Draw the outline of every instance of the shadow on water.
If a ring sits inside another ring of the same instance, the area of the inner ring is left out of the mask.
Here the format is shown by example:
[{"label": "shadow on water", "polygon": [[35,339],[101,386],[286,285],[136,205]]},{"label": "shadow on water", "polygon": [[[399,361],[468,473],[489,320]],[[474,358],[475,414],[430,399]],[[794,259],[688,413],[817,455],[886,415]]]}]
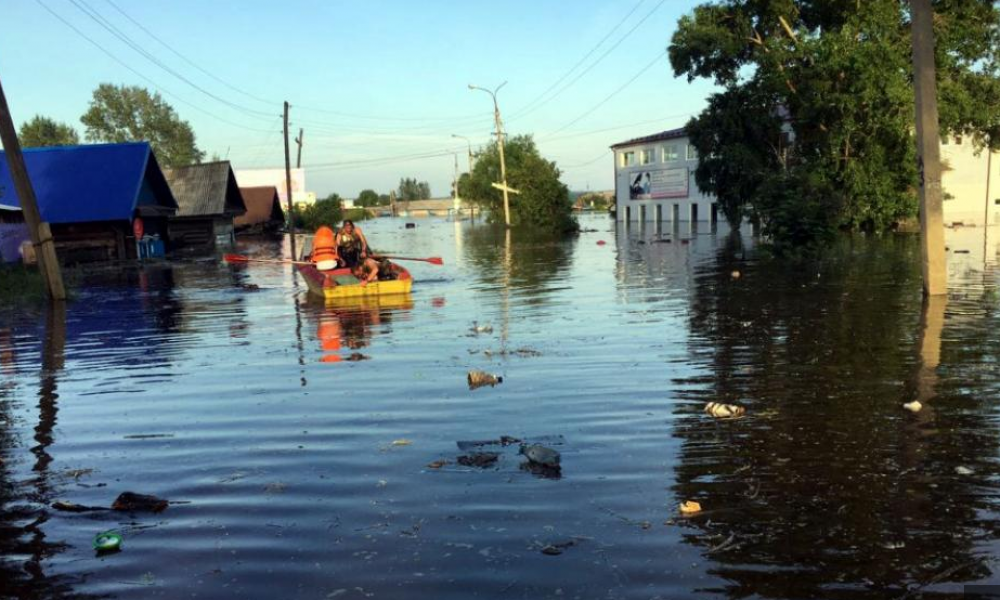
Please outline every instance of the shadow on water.
[{"label": "shadow on water", "polygon": [[[741,261],[732,243],[721,249],[715,262],[696,271],[690,309],[690,355],[702,358],[702,374],[679,382],[681,396],[692,402],[679,405],[674,435],[682,440],[674,492],[678,499],[700,500],[705,512],[685,522],[685,542],[698,547],[715,565],[708,570],[729,583],[712,591],[736,598],[752,595],[774,598],[858,598],[876,593],[894,597],[919,591],[932,598],[935,585],[980,580],[992,573],[988,545],[996,543],[998,482],[990,476],[999,434],[995,410],[969,390],[959,391],[939,384],[939,370],[949,368],[948,335],[964,340],[962,350],[973,355],[972,364],[982,364],[990,348],[969,343],[966,329],[995,326],[995,315],[978,314],[972,321],[947,311],[944,297],[920,304],[919,246],[913,238],[892,237],[844,244],[823,261],[804,262],[792,271],[787,264]],[[746,419],[714,421],[699,412],[708,399],[746,405]],[[916,399],[925,407],[914,415],[901,407]]]}]

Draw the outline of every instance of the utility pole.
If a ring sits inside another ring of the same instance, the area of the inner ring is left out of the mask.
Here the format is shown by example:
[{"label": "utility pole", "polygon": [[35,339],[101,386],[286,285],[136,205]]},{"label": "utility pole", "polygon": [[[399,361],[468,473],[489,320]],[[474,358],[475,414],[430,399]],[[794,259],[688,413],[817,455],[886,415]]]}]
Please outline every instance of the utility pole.
[{"label": "utility pole", "polygon": [[456,219],[460,217],[460,209],[459,180],[458,156],[457,152],[454,156],[454,194],[453,205],[455,212]]},{"label": "utility pole", "polygon": [[32,243],[37,250],[38,263],[51,300],[62,301],[67,298],[50,228],[48,223],[42,222],[35,195],[26,166],[11,115],[2,86],[0,84],[0,141],[3,145],[8,164]]},{"label": "utility pole", "polygon": [[304,132],[302,128],[300,128],[299,136],[295,140],[298,147],[297,152],[297,156],[296,167],[297,169],[301,168],[301,158],[302,154],[303,138]]},{"label": "utility pole", "polygon": [[920,174],[920,209],[923,286],[925,296],[945,295],[947,290],[946,260],[944,240],[938,112],[936,93],[936,72],[934,52],[933,13],[930,0],[910,0],[911,12],[918,162]]},{"label": "utility pole", "polygon": [[[471,141],[467,137],[455,134],[450,137],[463,139],[467,142],[468,152],[468,172],[471,180],[473,168],[473,155],[471,147]],[[474,225],[475,219],[475,204],[470,202],[469,204],[471,221]]]},{"label": "utility pole", "polygon": [[294,261],[298,259],[296,247],[295,230],[293,210],[293,204],[290,167],[289,127],[289,104],[286,100],[284,103],[284,143],[285,159],[286,187],[288,214],[288,227],[290,234],[290,241],[291,257]]},{"label": "utility pole", "polygon": [[492,186],[503,191],[505,224],[509,228],[510,226],[509,193],[520,193],[516,190],[507,186],[504,150],[504,136],[501,116],[496,97],[497,92],[507,83],[505,82],[498,86],[495,90],[490,90],[469,84],[469,90],[480,90],[490,94],[493,100],[496,132],[500,162],[502,183],[493,183]]}]

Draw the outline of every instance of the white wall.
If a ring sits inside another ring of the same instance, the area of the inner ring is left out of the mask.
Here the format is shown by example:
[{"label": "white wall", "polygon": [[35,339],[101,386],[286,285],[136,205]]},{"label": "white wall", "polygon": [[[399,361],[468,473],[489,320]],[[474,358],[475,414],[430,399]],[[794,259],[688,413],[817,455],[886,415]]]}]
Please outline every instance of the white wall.
[{"label": "white wall", "polygon": [[[1000,224],[1000,176],[1000,152],[994,152],[991,162],[985,149],[976,154],[976,147],[968,137],[962,138],[950,138],[941,145],[941,157],[947,168],[942,174],[942,192],[953,197],[943,201],[944,221],[948,224],[960,222],[969,225],[974,224],[981,225],[985,215],[990,225]],[[987,215],[987,168],[990,161],[988,210]]]},{"label": "white wall", "polygon": [[[687,136],[673,139],[645,144],[640,144],[617,148],[614,153],[616,186],[617,220],[641,221],[684,222],[692,221],[709,222],[712,218],[712,206],[715,201],[714,196],[703,194],[699,191],[695,182],[695,170],[699,162],[695,156],[688,158],[689,141]],[[651,195],[656,196],[658,192],[668,194],[672,197],[631,198],[631,187],[638,176],[640,186],[647,180],[645,173],[650,173]],[[623,165],[623,157],[630,152],[634,155],[634,163]],[[687,169],[685,191],[677,171]],[[650,163],[642,164],[642,151],[649,152]],[[664,149],[675,149],[676,159],[669,155],[665,156]]]}]

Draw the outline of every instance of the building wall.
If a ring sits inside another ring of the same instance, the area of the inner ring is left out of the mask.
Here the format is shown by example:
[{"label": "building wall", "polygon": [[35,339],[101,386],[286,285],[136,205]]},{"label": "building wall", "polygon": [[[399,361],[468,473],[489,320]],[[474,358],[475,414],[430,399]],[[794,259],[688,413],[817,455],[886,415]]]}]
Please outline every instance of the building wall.
[{"label": "building wall", "polygon": [[618,221],[707,222],[715,219],[714,197],[700,192],[695,182],[694,173],[698,163],[694,148],[685,136],[669,140],[620,147],[615,149],[616,211]]},{"label": "building wall", "polygon": [[[977,154],[975,146],[968,137],[953,137],[945,140],[941,147],[941,157],[947,168],[942,175],[942,186],[945,197],[943,208],[945,223],[982,224],[985,215],[990,225],[1000,224],[1000,152],[994,152],[990,161],[987,150],[983,150]],[[989,162],[989,197],[987,200],[987,168]]]}]

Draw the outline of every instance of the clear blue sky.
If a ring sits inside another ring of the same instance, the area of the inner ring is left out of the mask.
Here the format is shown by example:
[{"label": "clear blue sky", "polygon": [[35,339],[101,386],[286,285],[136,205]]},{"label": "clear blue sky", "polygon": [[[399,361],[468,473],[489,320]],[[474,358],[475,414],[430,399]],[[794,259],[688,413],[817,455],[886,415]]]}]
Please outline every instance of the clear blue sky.
[{"label": "clear blue sky", "polygon": [[[534,133],[544,156],[557,162],[570,189],[608,189],[614,186],[610,143],[679,126],[702,107],[713,86],[674,78],[664,51],[679,17],[694,8],[695,0],[508,0],[501,2],[383,0],[368,2],[325,1],[83,0],[14,0],[5,3],[0,41],[0,74],[17,124],[40,113],[83,129],[78,119],[86,109],[93,89],[102,81],[156,87],[194,129],[201,149],[231,159],[236,168],[283,166],[280,116],[283,99],[292,103],[291,131],[305,128],[303,158],[309,188],[322,195],[335,191],[350,198],[366,187],[386,192],[407,175],[430,181],[435,196],[448,195],[456,151],[463,171],[467,164],[464,140],[451,139],[451,133],[469,136],[474,147],[491,142],[492,103],[487,93],[468,91],[469,82],[491,88],[507,80],[498,97],[509,134]],[[134,70],[128,70],[47,11],[45,5]],[[98,23],[102,20],[138,46],[132,48]]]}]

